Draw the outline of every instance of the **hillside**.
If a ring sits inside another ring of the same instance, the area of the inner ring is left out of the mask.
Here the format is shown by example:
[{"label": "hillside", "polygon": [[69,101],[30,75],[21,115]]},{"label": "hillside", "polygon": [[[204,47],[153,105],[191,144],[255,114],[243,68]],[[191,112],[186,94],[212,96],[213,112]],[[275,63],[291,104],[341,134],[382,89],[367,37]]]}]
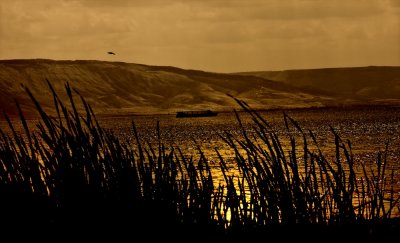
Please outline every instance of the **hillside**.
[{"label": "hillside", "polygon": [[250,75],[264,78],[280,82],[297,87],[312,89],[316,92],[321,91],[328,95],[340,96],[365,101],[379,103],[385,103],[397,102],[400,98],[400,67],[371,66],[367,67],[343,68],[312,69],[302,70],[271,71],[238,73],[246,76]]},{"label": "hillside", "polygon": [[67,81],[86,98],[97,114],[136,114],[171,113],[179,110],[196,109],[231,110],[238,105],[226,94],[230,94],[247,102],[254,108],[277,108],[323,106],[344,102],[330,96],[306,89],[291,86],[281,82],[271,81],[264,78],[253,76],[242,76],[181,69],[173,67],[151,66],[118,62],[88,61],[59,61],[39,59],[30,60],[0,60],[0,108],[11,114],[16,114],[14,99],[21,103],[24,110],[29,116],[34,114],[32,104],[20,84],[27,86],[43,105],[49,110],[52,105],[52,98],[46,82],[47,78],[64,100],[65,98],[64,86]]}]

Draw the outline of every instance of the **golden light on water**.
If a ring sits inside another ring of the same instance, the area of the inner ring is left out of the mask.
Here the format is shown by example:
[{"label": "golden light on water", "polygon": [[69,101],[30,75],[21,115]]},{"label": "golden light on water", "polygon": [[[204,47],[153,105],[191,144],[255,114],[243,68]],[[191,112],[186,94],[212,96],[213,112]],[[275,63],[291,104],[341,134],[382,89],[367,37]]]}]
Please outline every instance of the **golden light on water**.
[{"label": "golden light on water", "polygon": [[[236,192],[244,201],[240,203],[238,210],[251,217],[252,211],[245,202],[252,201],[251,189],[236,164],[234,150],[222,139],[227,131],[241,140],[241,133],[235,117],[232,113],[224,113],[214,118],[202,118],[181,120],[173,118],[169,115],[108,118],[99,118],[102,125],[107,129],[111,128],[121,139],[132,141],[131,120],[134,119],[141,139],[149,141],[149,145],[158,146],[158,140],[155,129],[156,121],[160,121],[161,142],[172,148],[180,147],[185,157],[198,161],[200,157],[200,149],[207,159],[212,172],[214,187],[217,194],[217,188],[223,185],[222,194],[228,193],[225,176],[232,177]],[[356,168],[357,175],[362,176],[361,163],[367,164],[367,168],[373,168],[376,157],[376,148],[382,150],[385,146],[381,143],[383,138],[390,139],[392,147],[388,150],[388,168],[395,168],[394,179],[398,182],[393,185],[395,192],[400,192],[398,170],[392,162],[399,158],[399,150],[395,145],[400,144],[399,137],[393,136],[392,129],[398,129],[400,123],[395,120],[388,123],[386,117],[396,115],[397,110],[378,109],[374,111],[376,119],[371,121],[365,121],[358,119],[363,116],[363,111],[354,110],[344,113],[339,110],[331,117],[337,117],[337,120],[331,120],[333,127],[337,127],[350,140],[356,140],[353,144],[353,153],[356,163],[360,163]],[[325,121],[327,115],[324,110],[313,111],[311,120],[307,110],[292,114],[300,119],[299,123],[305,128],[310,127],[316,135],[327,158],[334,158],[335,148],[332,135],[327,127],[321,127],[317,120]],[[281,121],[281,113],[266,112],[262,115],[277,125],[277,132],[280,136],[284,151],[288,156],[291,148],[286,132],[278,126]],[[299,136],[297,147],[300,173],[306,172],[302,164],[303,142]],[[243,112],[242,121],[248,134],[252,134],[251,120]],[[232,215],[231,208],[227,207],[219,213],[225,216],[229,227]],[[216,153],[216,148],[227,165],[226,175],[222,173],[220,160]],[[353,200],[355,207],[360,204],[360,194],[354,191]],[[246,150],[238,146],[238,151],[244,158],[248,157]],[[309,145],[309,150],[317,152],[317,145]],[[259,141],[260,148],[267,149],[266,145]],[[394,208],[393,215],[399,215],[398,208]],[[387,184],[386,189],[389,194],[391,185]],[[390,208],[389,202],[385,202],[385,207]],[[357,143],[368,141],[368,147],[363,143]],[[307,116],[307,120],[300,120]],[[385,126],[379,126],[385,122]],[[378,183],[386,183],[382,181]]]}]

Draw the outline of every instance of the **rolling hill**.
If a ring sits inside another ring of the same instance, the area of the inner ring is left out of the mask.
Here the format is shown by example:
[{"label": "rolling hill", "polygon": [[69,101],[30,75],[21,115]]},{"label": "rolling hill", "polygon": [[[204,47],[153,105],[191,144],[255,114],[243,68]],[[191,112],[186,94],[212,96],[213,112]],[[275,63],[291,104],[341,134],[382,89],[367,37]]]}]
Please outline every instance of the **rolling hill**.
[{"label": "rolling hill", "polygon": [[400,97],[400,67],[382,66],[371,66],[367,67],[339,68],[314,69],[276,71],[252,72],[238,73],[241,75],[251,75],[268,79],[284,83],[290,85],[322,92],[328,95],[350,98],[362,101],[376,103],[389,102],[396,102]]},{"label": "rolling hill", "polygon": [[242,76],[181,69],[173,67],[154,66],[117,62],[89,61],[59,61],[39,59],[30,60],[0,60],[0,108],[11,114],[15,114],[15,105],[13,99],[17,99],[28,115],[33,114],[33,106],[21,85],[27,86],[38,99],[40,103],[48,109],[52,107],[52,96],[45,80],[49,80],[61,97],[66,99],[64,85],[68,82],[86,98],[97,114],[135,114],[166,113],[175,112],[179,110],[197,109],[230,110],[237,106],[229,94],[246,101],[255,108],[301,107],[320,106],[333,102],[332,97],[316,94],[296,87],[254,76]]},{"label": "rolling hill", "polygon": [[[348,84],[344,80],[355,81],[351,78],[342,76],[348,73],[339,73],[335,76],[341,79],[339,84],[333,85],[337,79],[332,78],[329,70],[316,71],[319,77],[309,80],[309,74],[304,74],[300,71],[247,73],[238,74],[225,74],[183,69],[165,66],[151,66],[139,64],[85,60],[67,61],[59,61],[43,59],[29,59],[25,60],[0,60],[0,109],[12,115],[16,114],[15,98],[21,105],[28,116],[35,116],[33,104],[29,99],[22,86],[28,87],[46,110],[51,112],[53,102],[46,80],[52,84],[62,99],[66,99],[64,85],[68,82],[86,98],[97,114],[109,115],[171,113],[181,110],[211,109],[220,111],[231,110],[238,107],[235,102],[228,94],[243,100],[256,109],[315,107],[369,103],[371,99],[378,104],[389,99],[395,103],[400,97],[400,92],[394,92],[399,88],[398,75],[389,80],[381,80],[380,84],[387,82],[394,85],[391,90],[383,94],[377,94],[377,89],[384,90],[377,85],[373,86],[375,81],[366,73],[366,81],[357,83],[351,90],[358,94],[354,97],[348,91]],[[324,78],[329,81],[325,83],[320,83]],[[382,75],[379,71],[374,77]],[[332,84],[335,89],[331,89]]]}]

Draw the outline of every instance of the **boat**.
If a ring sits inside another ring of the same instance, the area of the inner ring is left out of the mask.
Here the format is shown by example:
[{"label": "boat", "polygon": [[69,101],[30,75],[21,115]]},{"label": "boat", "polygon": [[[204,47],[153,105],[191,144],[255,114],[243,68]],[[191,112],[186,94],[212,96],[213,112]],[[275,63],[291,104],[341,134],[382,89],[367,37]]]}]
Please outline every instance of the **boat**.
[{"label": "boat", "polygon": [[209,110],[199,110],[195,111],[180,111],[176,113],[176,118],[194,117],[208,117],[217,116],[218,112],[213,111]]}]

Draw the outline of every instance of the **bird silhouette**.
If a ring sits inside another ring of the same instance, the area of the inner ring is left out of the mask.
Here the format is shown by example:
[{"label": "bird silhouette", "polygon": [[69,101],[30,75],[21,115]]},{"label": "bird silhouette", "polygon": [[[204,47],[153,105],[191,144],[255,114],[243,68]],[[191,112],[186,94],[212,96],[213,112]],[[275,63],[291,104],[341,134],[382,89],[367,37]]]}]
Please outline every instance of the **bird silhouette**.
[{"label": "bird silhouette", "polygon": [[106,52],[111,55],[117,55],[113,52]]}]

